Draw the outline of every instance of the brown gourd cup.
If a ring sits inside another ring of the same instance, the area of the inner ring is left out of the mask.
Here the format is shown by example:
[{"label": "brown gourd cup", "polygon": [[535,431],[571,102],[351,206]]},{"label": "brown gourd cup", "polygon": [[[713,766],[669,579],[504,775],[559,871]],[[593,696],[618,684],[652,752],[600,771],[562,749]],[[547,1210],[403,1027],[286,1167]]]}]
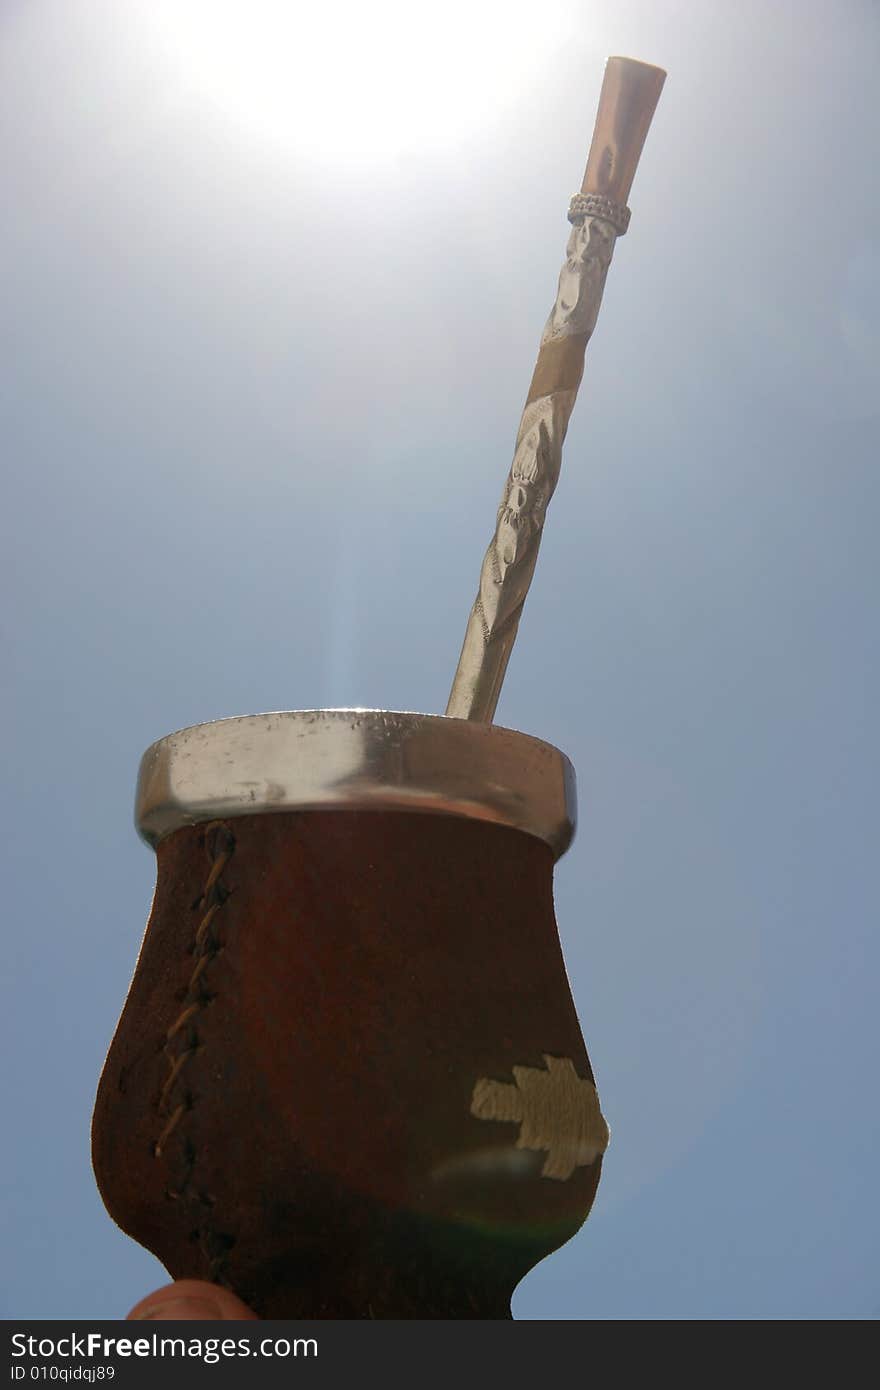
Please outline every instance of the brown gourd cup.
[{"label": "brown gourd cup", "polygon": [[263,1318],[510,1318],[510,1294],[527,1271],[576,1232],[590,1210],[608,1137],[565,971],[553,910],[551,873],[575,831],[575,786],[572,766],[558,749],[518,732],[463,720],[387,711],[325,710],[250,716],[197,726],[161,739],[143,755],[137,795],[137,828],[158,854],[158,886],[137,966],[100,1081],[93,1122],[93,1162],[101,1194],[114,1221],[161,1260],[173,1278],[209,1279],[230,1287]]}]

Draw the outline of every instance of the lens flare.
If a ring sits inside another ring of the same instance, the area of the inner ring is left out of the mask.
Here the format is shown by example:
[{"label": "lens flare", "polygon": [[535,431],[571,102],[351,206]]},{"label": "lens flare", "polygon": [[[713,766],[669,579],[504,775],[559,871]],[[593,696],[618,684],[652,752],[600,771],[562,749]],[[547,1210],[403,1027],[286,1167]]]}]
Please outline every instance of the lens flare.
[{"label": "lens flare", "polygon": [[457,146],[472,132],[493,125],[528,92],[530,72],[539,72],[551,47],[562,42],[566,7],[553,9],[549,22],[536,25],[534,8],[516,0],[447,1],[442,7],[413,5],[410,0],[347,0],[323,7],[272,0],[156,0],[145,12],[154,37],[183,86],[193,89],[217,114],[266,139],[323,159],[341,150],[368,159]]}]

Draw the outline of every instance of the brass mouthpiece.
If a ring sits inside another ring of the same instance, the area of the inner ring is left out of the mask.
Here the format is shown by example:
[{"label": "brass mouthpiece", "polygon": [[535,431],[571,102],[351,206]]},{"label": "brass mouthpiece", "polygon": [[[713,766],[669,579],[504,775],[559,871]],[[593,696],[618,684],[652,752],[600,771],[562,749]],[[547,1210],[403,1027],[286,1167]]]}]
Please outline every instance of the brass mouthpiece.
[{"label": "brass mouthpiece", "polygon": [[644,144],[666,77],[664,69],[632,59],[616,56],[607,60],[593,137],[581,189],[582,193],[602,196],[619,205],[626,205]]}]

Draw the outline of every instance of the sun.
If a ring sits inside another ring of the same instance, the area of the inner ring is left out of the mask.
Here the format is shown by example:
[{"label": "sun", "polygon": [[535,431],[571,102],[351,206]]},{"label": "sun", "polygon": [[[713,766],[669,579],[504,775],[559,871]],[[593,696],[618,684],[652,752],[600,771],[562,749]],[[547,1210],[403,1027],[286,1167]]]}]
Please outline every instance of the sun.
[{"label": "sun", "polygon": [[367,159],[384,159],[432,149],[455,148],[473,131],[495,123],[528,91],[530,75],[552,44],[560,41],[560,28],[567,6],[549,5],[553,21],[522,0],[454,0],[428,4],[423,0],[321,0],[151,0],[144,13],[167,61],[174,65],[178,79],[219,115],[262,137],[320,160],[342,151]]}]

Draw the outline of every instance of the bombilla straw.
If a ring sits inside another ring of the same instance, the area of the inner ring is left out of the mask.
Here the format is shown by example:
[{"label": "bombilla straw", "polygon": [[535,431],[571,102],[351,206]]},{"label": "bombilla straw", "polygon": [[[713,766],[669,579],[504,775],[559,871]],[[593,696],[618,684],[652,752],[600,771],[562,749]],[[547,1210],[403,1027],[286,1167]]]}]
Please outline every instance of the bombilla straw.
[{"label": "bombilla straw", "polygon": [[645,140],[666,76],[662,69],[627,58],[611,57],[607,62],[591,147],[580,192],[572,198],[568,216],[572,225],[554,307],[547,322],[516,439],[513,462],[504,487],[493,536],[483,562],[477,596],[471,614],[445,715],[491,724],[538,554],[546,510],[559,477],[562,447],[583,371],[585,350],[598,316],[606,277],[617,237],[625,232],[630,218],[626,203]]}]

